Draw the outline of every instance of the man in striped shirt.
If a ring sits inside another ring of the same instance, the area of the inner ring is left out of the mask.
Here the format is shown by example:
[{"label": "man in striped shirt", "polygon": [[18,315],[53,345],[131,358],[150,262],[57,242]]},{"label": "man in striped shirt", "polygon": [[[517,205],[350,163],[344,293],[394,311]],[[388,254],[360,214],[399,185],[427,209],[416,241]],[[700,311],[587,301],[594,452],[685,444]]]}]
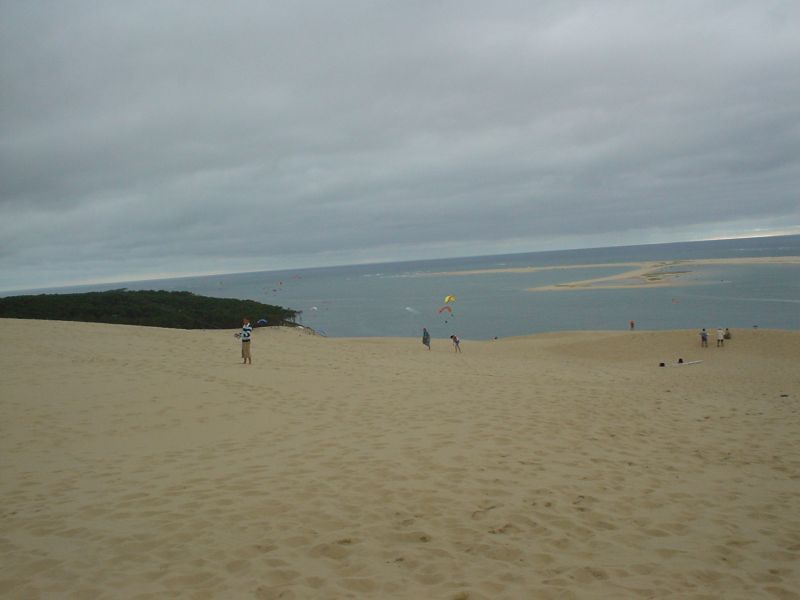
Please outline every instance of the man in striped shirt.
[{"label": "man in striped shirt", "polygon": [[243,324],[242,331],[240,335],[242,346],[242,352],[243,364],[252,363],[250,347],[251,343],[251,337],[252,327],[248,318],[243,318]]}]

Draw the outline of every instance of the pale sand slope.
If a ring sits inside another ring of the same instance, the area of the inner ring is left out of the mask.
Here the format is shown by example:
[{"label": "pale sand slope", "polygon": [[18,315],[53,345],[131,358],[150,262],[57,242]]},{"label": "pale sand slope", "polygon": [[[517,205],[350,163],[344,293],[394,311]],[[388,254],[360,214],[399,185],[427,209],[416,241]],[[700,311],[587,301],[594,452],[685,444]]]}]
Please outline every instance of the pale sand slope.
[{"label": "pale sand slope", "polygon": [[[232,332],[196,332],[91,324],[0,320],[0,448],[1,472],[0,597],[92,599],[411,598],[417,599],[710,598],[800,598],[800,332],[739,330],[725,348],[700,349],[697,331],[566,333],[479,343],[466,341],[460,356],[438,339],[429,354],[417,340],[339,340],[274,329],[255,331],[252,368],[240,365]],[[655,366],[680,357],[704,363],[670,369]]]}]

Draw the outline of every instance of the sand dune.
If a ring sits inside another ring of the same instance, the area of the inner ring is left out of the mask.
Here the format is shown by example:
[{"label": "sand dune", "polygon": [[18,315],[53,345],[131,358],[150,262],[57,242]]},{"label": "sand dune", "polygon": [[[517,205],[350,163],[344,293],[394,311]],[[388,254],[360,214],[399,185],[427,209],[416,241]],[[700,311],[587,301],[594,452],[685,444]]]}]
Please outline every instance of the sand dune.
[{"label": "sand dune", "polygon": [[[246,599],[417,598],[467,599],[660,598],[800,598],[800,332],[739,330],[725,347],[701,349],[696,331],[559,333],[487,342],[463,342],[464,353],[456,356],[442,339],[427,353],[417,339],[327,339],[289,330],[255,330],[252,366],[241,366],[232,332],[180,331],[94,324],[0,320],[0,455],[1,465],[0,598]],[[680,358],[704,361],[692,366],[659,369],[658,362],[673,364]]]}]

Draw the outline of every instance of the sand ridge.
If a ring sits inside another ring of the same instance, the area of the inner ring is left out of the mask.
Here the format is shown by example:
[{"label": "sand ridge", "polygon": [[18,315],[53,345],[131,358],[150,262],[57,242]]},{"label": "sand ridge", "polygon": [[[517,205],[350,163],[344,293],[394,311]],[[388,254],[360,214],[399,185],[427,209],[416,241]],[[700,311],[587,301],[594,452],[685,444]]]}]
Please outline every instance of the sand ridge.
[{"label": "sand ridge", "polygon": [[[435,340],[430,353],[415,339],[328,339],[279,328],[254,331],[253,366],[241,366],[232,332],[185,331],[93,324],[0,320],[0,431],[1,489],[0,596],[12,598],[446,598],[798,598],[800,545],[800,374],[800,332],[739,330],[724,348],[700,349],[697,331],[569,332],[485,342],[463,341],[464,354],[455,356],[446,340]],[[656,366],[679,358],[704,361],[696,366],[667,369]]]},{"label": "sand ridge", "polygon": [[744,266],[749,265],[800,265],[800,257],[792,256],[780,257],[749,257],[714,259],[692,259],[626,262],[571,265],[558,265],[539,267],[519,267],[480,269],[432,273],[419,273],[416,277],[443,276],[465,276],[508,273],[532,273],[557,270],[589,269],[594,268],[629,267],[622,272],[614,275],[578,280],[560,284],[529,287],[526,291],[556,291],[590,289],[629,289],[645,287],[665,287],[677,285],[690,285],[689,281],[680,277],[691,272],[691,268],[695,266],[724,265]]}]

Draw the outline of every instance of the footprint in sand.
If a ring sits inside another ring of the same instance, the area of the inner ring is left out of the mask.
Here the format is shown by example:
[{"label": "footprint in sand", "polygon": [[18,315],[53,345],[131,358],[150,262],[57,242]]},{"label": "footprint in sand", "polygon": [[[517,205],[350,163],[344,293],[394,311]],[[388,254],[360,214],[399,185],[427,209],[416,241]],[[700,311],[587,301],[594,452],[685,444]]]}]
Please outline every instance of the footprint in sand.
[{"label": "footprint in sand", "polygon": [[309,554],[313,557],[323,557],[335,560],[341,560],[347,557],[351,554],[351,550],[345,545],[337,544],[323,543],[311,548]]},{"label": "footprint in sand", "polygon": [[472,520],[479,520],[485,517],[486,513],[491,510],[498,507],[497,505],[493,505],[474,511],[471,516]]},{"label": "footprint in sand", "polygon": [[295,593],[290,589],[278,587],[276,588],[272,588],[264,586],[260,586],[255,591],[255,598],[258,600],[292,600],[296,598]]},{"label": "footprint in sand", "polygon": [[519,528],[510,523],[507,523],[502,526],[494,528],[488,530],[488,533],[493,534],[503,534],[513,532],[519,532],[520,530]]}]

